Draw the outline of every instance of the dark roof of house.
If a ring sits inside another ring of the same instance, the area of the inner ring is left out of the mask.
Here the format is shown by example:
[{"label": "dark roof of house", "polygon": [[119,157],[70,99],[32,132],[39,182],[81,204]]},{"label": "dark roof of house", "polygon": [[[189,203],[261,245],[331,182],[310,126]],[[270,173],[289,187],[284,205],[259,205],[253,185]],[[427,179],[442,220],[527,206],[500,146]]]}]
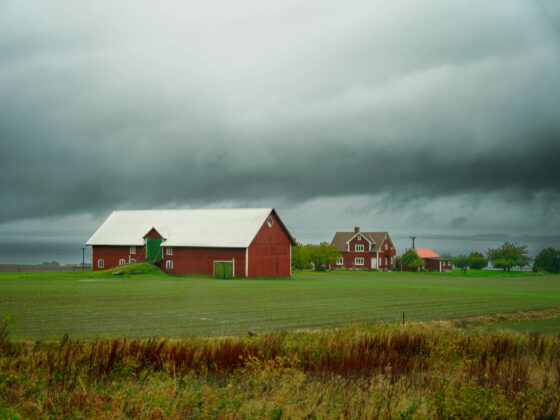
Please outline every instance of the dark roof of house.
[{"label": "dark roof of house", "polygon": [[[389,237],[388,232],[359,232],[360,235],[368,241],[374,244],[373,251],[376,252],[380,250],[382,243],[386,236]],[[357,233],[353,232],[336,232],[331,242],[331,244],[336,247],[338,251],[347,251],[347,247],[346,243]]]}]

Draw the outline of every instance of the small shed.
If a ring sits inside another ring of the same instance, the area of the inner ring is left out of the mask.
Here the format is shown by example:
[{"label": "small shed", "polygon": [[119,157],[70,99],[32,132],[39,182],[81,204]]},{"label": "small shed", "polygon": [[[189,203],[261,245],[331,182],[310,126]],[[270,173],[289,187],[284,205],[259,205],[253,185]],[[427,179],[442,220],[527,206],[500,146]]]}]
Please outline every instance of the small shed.
[{"label": "small shed", "polygon": [[415,250],[418,256],[424,260],[426,270],[443,272],[444,271],[452,271],[452,266],[451,261],[447,258],[439,256],[436,252],[429,248],[416,248]]}]

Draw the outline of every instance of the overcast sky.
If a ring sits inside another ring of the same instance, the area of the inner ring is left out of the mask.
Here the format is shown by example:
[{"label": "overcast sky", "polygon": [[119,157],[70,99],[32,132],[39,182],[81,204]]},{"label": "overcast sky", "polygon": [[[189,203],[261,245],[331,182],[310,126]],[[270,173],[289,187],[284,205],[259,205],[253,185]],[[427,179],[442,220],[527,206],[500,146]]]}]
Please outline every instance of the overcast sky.
[{"label": "overcast sky", "polygon": [[560,228],[560,1],[430,1],[264,1],[260,0],[218,1],[0,1],[0,235],[69,235],[84,240],[113,209],[257,206],[276,207],[297,238],[310,240],[354,226],[395,232],[557,234]]}]

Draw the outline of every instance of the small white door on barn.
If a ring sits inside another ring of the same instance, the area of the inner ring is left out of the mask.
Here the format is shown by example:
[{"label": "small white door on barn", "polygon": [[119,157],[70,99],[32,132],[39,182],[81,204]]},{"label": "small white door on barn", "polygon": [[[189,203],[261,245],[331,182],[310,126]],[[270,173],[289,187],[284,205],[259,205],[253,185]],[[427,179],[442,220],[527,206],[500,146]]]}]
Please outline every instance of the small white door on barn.
[{"label": "small white door on barn", "polygon": [[377,269],[377,257],[372,257],[371,260],[371,269]]}]

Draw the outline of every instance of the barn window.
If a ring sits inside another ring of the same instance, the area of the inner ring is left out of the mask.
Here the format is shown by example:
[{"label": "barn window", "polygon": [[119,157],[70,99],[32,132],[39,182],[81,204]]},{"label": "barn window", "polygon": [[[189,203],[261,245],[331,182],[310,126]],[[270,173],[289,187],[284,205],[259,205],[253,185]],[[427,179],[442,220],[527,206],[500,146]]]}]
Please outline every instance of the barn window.
[{"label": "barn window", "polygon": [[104,260],[102,259],[98,259],[98,268],[104,268]]},{"label": "barn window", "polygon": [[171,260],[167,260],[166,263],[166,269],[168,270],[172,270],[173,268],[173,261]]},{"label": "barn window", "polygon": [[388,250],[389,246],[388,247],[388,243],[385,243],[385,250]]},{"label": "barn window", "polygon": [[173,251],[172,247],[166,247],[166,255],[170,256],[173,255]]},{"label": "barn window", "polygon": [[362,244],[357,244],[355,247],[355,251],[358,252],[364,252],[364,245]]},{"label": "barn window", "polygon": [[130,260],[131,265],[132,264],[136,263],[136,259],[132,258]]},{"label": "barn window", "polygon": [[132,254],[136,254],[136,246],[130,246],[130,250],[129,253]]},{"label": "barn window", "polygon": [[360,257],[356,257],[355,260],[355,265],[358,266],[363,266],[364,264],[364,258]]},{"label": "barn window", "polygon": [[360,241],[362,240],[361,236],[359,235],[358,234],[357,240]]},{"label": "barn window", "polygon": [[122,259],[119,259],[119,265],[121,266],[126,264],[126,260],[124,258],[120,258]]},{"label": "barn window", "polygon": [[343,265],[343,258],[341,257],[339,258],[337,258],[336,263],[336,265]]},{"label": "barn window", "polygon": [[274,222],[273,218],[271,216],[267,219],[267,223],[270,229],[271,226],[272,228],[272,226]]}]

